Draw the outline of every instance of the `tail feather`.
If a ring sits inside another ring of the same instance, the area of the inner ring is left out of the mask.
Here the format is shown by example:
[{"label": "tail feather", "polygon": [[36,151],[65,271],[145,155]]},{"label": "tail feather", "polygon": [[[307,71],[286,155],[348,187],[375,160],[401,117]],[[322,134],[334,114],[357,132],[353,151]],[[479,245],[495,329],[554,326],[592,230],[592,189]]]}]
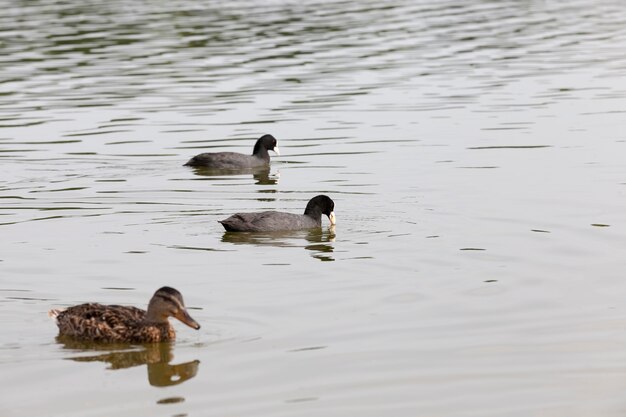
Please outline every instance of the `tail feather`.
[{"label": "tail feather", "polygon": [[48,315],[51,319],[56,320],[59,314],[65,310],[63,309],[51,309],[50,311],[49,309]]}]

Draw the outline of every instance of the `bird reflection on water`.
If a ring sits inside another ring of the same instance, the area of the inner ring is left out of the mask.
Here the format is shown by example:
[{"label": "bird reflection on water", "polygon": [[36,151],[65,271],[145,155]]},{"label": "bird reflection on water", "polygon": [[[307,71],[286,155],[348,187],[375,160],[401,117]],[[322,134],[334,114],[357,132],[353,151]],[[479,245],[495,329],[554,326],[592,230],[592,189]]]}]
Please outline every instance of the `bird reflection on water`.
[{"label": "bird reflection on water", "polygon": [[227,176],[252,175],[256,185],[274,185],[278,184],[280,175],[278,171],[274,174],[270,174],[270,168],[267,167],[236,169],[219,169],[211,168],[195,167],[192,172],[196,175],[206,177],[222,177]]},{"label": "bird reflection on water", "polygon": [[[101,344],[79,341],[65,337],[59,336],[55,339],[66,349],[72,350],[82,355],[67,358],[79,362],[104,362],[110,364],[107,369],[114,370],[124,369],[147,364],[148,379],[149,385],[160,387],[180,384],[196,376],[200,361],[196,360],[178,364],[169,364],[173,360],[172,343],[159,343],[138,345],[118,344]],[[84,352],[91,355],[83,356]]]},{"label": "bird reflection on water", "polygon": [[336,259],[331,255],[334,251],[333,243],[335,240],[335,226],[331,226],[327,229],[313,229],[305,231],[256,232],[225,232],[220,241],[233,244],[249,244],[259,246],[294,247],[302,246],[296,242],[303,238],[309,243],[304,245],[304,249],[311,251],[313,257],[322,261],[333,261]]}]

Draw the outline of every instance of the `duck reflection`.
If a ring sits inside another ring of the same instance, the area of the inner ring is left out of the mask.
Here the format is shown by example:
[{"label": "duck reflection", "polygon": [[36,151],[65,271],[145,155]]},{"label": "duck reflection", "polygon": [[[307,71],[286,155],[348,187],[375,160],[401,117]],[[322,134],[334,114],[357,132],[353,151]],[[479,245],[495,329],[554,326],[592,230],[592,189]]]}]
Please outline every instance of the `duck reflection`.
[{"label": "duck reflection", "polygon": [[160,387],[175,385],[179,384],[196,376],[200,361],[196,360],[179,364],[169,364],[173,360],[172,343],[159,343],[140,345],[116,344],[100,344],[80,341],[58,336],[56,341],[63,345],[63,349],[93,353],[99,353],[88,356],[77,356],[68,358],[78,362],[107,362],[110,366],[106,369],[117,370],[138,366],[147,365],[148,381],[150,385]]},{"label": "duck reflection", "polygon": [[201,167],[197,167],[192,169],[195,175],[209,177],[231,176],[240,175],[252,175],[256,185],[273,185],[278,184],[280,175],[279,171],[271,175],[269,167],[248,168],[238,169],[220,169]]},{"label": "duck reflection", "polygon": [[258,246],[297,247],[302,246],[295,242],[300,239],[305,239],[308,243],[303,248],[312,252],[311,256],[322,261],[334,261],[332,254],[334,250],[333,242],[335,241],[335,226],[332,226],[327,229],[314,229],[306,231],[257,232],[225,232],[220,241],[233,244],[250,244]]}]

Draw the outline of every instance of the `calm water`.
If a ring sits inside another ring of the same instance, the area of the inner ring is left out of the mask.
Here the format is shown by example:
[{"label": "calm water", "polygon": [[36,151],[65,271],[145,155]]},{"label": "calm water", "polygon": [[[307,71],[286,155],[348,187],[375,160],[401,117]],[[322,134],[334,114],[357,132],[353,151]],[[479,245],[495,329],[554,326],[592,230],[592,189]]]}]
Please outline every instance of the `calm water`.
[{"label": "calm water", "polygon": [[[620,1],[359,1],[294,2],[284,1],[1,1],[0,30],[0,413],[3,417],[150,416],[623,416],[626,411],[626,283],[624,272],[626,181],[626,10]],[[152,292],[163,284],[178,287],[202,329],[196,332],[177,322],[178,342],[163,346],[93,346],[58,340],[47,310],[88,301],[145,306]],[[322,192],[336,200],[337,229],[317,231],[274,235],[226,234],[217,221],[235,212],[272,209],[301,213],[308,199]],[[207,149],[250,153],[255,139],[265,132],[277,137],[282,153],[266,172],[204,176],[181,165],[191,156]]]}]

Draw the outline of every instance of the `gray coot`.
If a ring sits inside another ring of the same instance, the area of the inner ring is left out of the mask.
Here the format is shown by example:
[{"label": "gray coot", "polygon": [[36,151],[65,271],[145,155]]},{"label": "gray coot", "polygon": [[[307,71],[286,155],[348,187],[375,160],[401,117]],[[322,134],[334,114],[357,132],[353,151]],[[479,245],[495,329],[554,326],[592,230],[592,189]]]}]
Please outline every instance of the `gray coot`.
[{"label": "gray coot", "polygon": [[219,221],[227,231],[236,232],[259,232],[301,230],[321,227],[321,217],[323,213],[329,218],[331,225],[335,225],[334,204],[332,199],[325,195],[319,195],[309,200],[303,215],[281,212],[269,211],[253,213],[237,213],[224,220]]},{"label": "gray coot", "polygon": [[259,138],[255,144],[252,155],[247,155],[239,153],[231,152],[203,153],[195,156],[188,161],[185,166],[210,168],[219,169],[242,169],[259,167],[269,165],[270,159],[268,150],[272,150],[278,155],[280,154],[276,139],[272,135],[266,134]]}]

